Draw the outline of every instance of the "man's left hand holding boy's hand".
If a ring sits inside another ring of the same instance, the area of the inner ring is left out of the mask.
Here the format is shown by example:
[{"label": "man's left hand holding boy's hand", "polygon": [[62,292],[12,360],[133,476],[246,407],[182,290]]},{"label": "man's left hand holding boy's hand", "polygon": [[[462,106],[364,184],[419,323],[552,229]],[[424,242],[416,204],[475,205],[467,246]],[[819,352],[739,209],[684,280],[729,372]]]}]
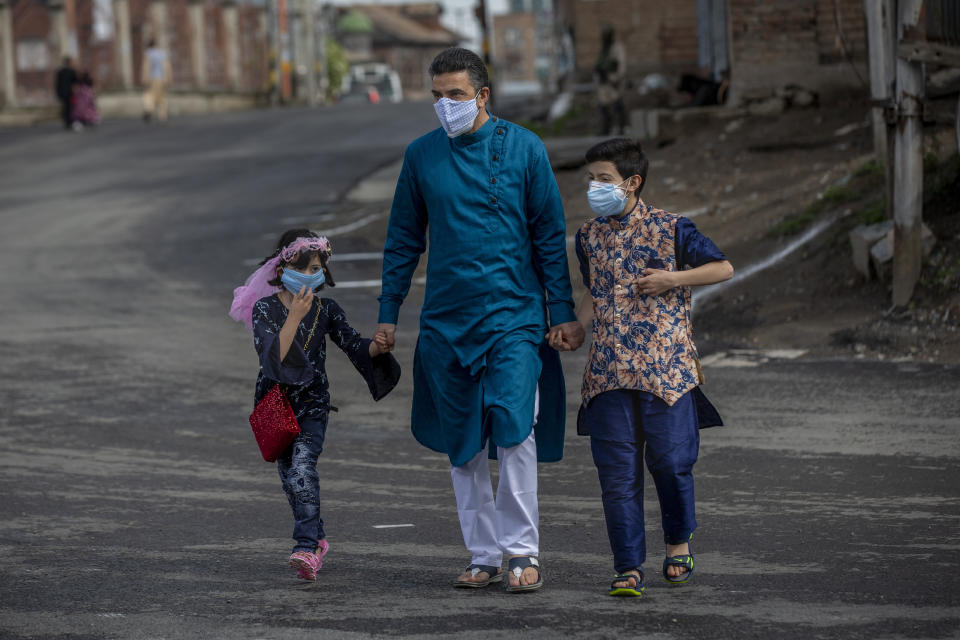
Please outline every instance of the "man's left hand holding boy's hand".
[{"label": "man's left hand holding boy's hand", "polygon": [[549,345],[555,349],[562,351],[571,351],[575,350],[581,346],[585,338],[585,333],[583,328],[579,321],[574,321],[553,326],[546,336]]}]

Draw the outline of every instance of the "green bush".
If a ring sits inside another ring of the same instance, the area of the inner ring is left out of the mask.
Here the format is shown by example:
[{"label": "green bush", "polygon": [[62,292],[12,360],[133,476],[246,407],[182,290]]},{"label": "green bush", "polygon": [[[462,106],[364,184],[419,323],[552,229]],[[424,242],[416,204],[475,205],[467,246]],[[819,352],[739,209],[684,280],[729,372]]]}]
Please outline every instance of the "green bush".
[{"label": "green bush", "polygon": [[886,202],[885,197],[872,202],[857,212],[858,217],[860,222],[865,225],[870,225],[882,222],[887,219]]},{"label": "green bush", "polygon": [[345,50],[333,39],[327,39],[326,46],[327,73],[328,77],[327,98],[330,101],[340,94],[343,80],[349,72],[350,66]]}]

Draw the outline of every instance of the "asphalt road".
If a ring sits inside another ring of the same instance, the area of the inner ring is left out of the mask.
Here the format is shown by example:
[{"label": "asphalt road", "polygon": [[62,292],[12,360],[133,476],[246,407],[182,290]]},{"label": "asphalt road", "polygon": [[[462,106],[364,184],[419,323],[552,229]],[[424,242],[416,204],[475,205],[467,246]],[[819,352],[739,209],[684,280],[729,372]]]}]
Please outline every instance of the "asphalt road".
[{"label": "asphalt road", "polygon": [[[225,316],[232,292],[286,227],[305,225],[329,233],[334,246],[335,296],[359,331],[369,335],[375,325],[380,261],[388,202],[351,203],[343,198],[352,186],[398,158],[406,142],[437,124],[428,104],[272,111],[173,120],[161,128],[124,120],[78,136],[49,127],[0,131],[0,278],[4,301],[0,315],[0,638],[232,638],[487,637],[504,634],[535,638],[960,638],[960,368],[901,362],[791,359],[773,354],[708,354],[706,391],[722,411],[728,426],[703,432],[697,484],[696,576],[689,587],[669,589],[657,579],[663,549],[653,483],[647,481],[648,596],[638,601],[605,596],[612,570],[595,473],[586,441],[574,435],[573,423],[585,350],[565,357],[570,415],[566,458],[541,468],[542,555],[547,586],[537,594],[509,595],[498,588],[461,593],[448,585],[466,562],[445,458],[418,446],[409,434],[410,378],[380,403],[373,403],[346,359],[334,348],[329,365],[335,413],[319,467],[331,550],[317,583],[302,583],[286,567],[291,519],[274,467],[260,459],[247,423],[257,365],[248,333]],[[398,358],[409,373],[422,288],[415,285],[401,315]]]}]

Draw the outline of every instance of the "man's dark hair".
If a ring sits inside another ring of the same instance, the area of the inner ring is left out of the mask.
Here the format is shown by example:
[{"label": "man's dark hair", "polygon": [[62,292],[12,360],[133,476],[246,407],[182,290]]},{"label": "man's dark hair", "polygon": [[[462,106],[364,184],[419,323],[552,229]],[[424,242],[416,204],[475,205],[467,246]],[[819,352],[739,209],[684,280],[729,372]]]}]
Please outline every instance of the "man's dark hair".
[{"label": "man's dark hair", "polygon": [[475,92],[489,85],[488,72],[482,59],[472,51],[459,47],[452,47],[443,51],[436,56],[429,67],[428,71],[431,78],[442,74],[466,71],[471,84]]},{"label": "man's dark hair", "polygon": [[589,149],[584,156],[587,163],[605,161],[613,163],[622,177],[626,179],[634,175],[640,176],[642,180],[640,186],[635,190],[634,195],[639,195],[645,185],[649,164],[638,141],[627,138],[615,138],[598,143]]}]

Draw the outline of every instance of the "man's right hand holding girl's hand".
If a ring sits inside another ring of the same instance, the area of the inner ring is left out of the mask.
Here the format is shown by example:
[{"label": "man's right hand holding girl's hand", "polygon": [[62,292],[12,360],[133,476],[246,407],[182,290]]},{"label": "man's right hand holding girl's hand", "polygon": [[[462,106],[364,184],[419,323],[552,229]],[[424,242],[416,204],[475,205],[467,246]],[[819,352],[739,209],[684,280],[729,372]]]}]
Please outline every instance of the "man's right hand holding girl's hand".
[{"label": "man's right hand holding girl's hand", "polygon": [[392,351],[395,346],[395,335],[396,325],[392,323],[379,323],[373,340],[380,345],[381,353],[386,353]]},{"label": "man's right hand holding girl's hand", "polygon": [[383,332],[379,331],[378,330],[369,344],[369,354],[371,358],[390,352],[392,349],[392,345],[388,344],[386,336]]}]

